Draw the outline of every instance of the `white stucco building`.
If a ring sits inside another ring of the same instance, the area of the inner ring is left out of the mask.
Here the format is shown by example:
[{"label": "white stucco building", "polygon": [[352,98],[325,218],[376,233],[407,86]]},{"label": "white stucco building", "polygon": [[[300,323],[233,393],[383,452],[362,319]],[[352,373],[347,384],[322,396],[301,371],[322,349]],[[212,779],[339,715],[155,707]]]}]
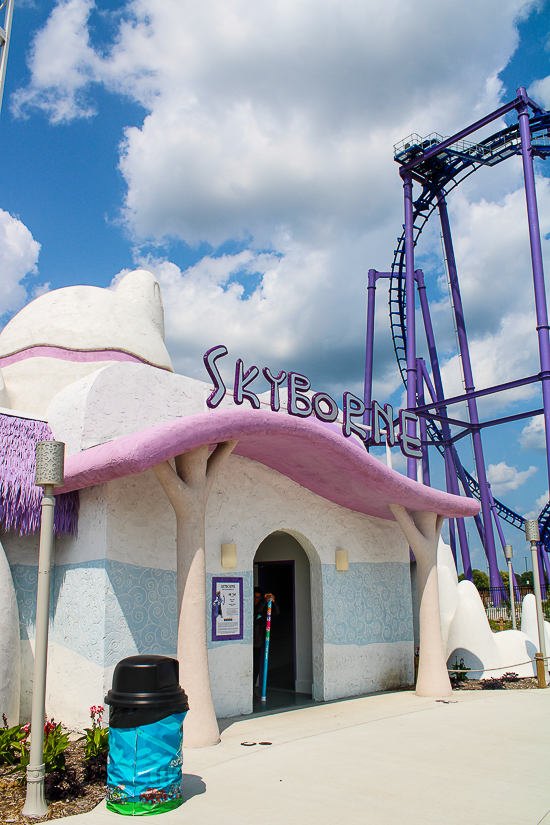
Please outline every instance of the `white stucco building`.
[{"label": "white stucco building", "polygon": [[[336,424],[275,411],[262,396],[259,410],[228,395],[215,410],[207,407],[212,385],[175,374],[163,340],[163,313],[159,285],[151,274],[140,270],[125,276],[115,291],[79,286],[48,292],[23,309],[0,334],[1,398],[0,422],[6,458],[2,484],[0,663],[5,676],[0,695],[10,716],[30,717],[38,541],[36,523],[39,494],[31,481],[35,441],[52,436],[66,444],[66,498],[58,497],[60,515],[52,581],[47,713],[78,729],[88,723],[88,707],[102,702],[117,661],[135,653],[179,654],[183,688],[195,677],[181,663],[195,653],[182,653],[183,637],[194,637],[198,627],[179,614],[190,586],[178,560],[185,542],[185,518],[178,519],[155,469],[168,462],[176,479],[174,459],[231,442],[232,448],[205,497],[203,614],[213,703],[217,717],[249,713],[253,708],[252,673],[253,586],[256,580],[273,590],[278,581],[282,609],[279,642],[274,621],[273,674],[276,683],[321,701],[407,685],[412,682],[414,642],[409,543],[419,562],[419,592],[425,615],[439,623],[436,576],[433,602],[435,551],[442,516],[473,515],[478,504],[412,482],[372,458],[354,437],[344,438]],[[213,622],[213,586],[219,578],[235,579],[242,597],[239,638],[217,639]],[[441,690],[443,654],[437,647],[437,633],[422,646],[431,656],[424,670],[436,693]],[[223,568],[221,546],[235,544],[236,566]],[[76,490],[80,499],[76,532]]]}]

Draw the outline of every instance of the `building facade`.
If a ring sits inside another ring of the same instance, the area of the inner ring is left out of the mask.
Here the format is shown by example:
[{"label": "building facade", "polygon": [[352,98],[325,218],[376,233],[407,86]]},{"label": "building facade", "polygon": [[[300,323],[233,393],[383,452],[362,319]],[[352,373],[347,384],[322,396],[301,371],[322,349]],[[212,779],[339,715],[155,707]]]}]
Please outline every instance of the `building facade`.
[{"label": "building facade", "polygon": [[[471,515],[478,505],[411,482],[370,456],[355,437],[345,438],[337,430],[342,418],[332,423],[289,415],[283,392],[278,413],[263,395],[258,409],[228,392],[215,410],[208,407],[212,385],[174,373],[163,340],[162,303],[158,284],[151,274],[139,270],[126,276],[115,291],[76,286],[42,296],[16,316],[0,335],[0,364],[4,378],[0,415],[5,446],[14,468],[4,471],[0,579],[5,607],[0,622],[0,655],[13,664],[0,692],[5,707],[25,720],[30,716],[38,549],[36,509],[40,501],[31,479],[34,442],[49,436],[66,443],[66,483],[57,500],[59,509],[51,598],[47,712],[74,729],[88,724],[88,707],[102,702],[118,660],[140,652],[181,656],[183,640],[198,633],[194,620],[184,624],[187,573],[182,572],[185,525],[160,479],[158,467],[185,480],[180,459],[222,444],[232,444],[197,512],[203,524],[205,569],[202,594],[209,676],[215,714],[219,717],[250,713],[253,708],[252,661],[254,584],[273,590],[283,610],[273,624],[271,671],[273,684],[323,701],[409,685],[413,682],[414,620],[409,544],[392,508],[443,515]],[[13,448],[15,432],[25,434],[17,451]],[[230,567],[221,549],[231,544]]]}]

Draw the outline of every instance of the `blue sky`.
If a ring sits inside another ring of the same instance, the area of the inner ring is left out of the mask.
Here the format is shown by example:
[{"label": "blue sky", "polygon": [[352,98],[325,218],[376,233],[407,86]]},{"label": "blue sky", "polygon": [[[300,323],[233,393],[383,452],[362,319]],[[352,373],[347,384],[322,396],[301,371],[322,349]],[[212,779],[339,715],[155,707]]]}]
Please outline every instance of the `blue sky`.
[{"label": "blue sky", "polygon": [[[108,287],[117,276],[141,264],[157,274],[165,301],[168,346],[178,371],[204,379],[201,354],[215,344],[226,343],[234,360],[307,373],[318,390],[360,392],[362,383],[367,269],[388,270],[403,218],[400,181],[391,146],[411,132],[452,134],[513,96],[519,84],[550,109],[550,1],[486,0],[474,5],[429,0],[413,6],[405,0],[380,5],[372,0],[306,0],[290,5],[279,0],[205,0],[200,5],[186,0],[64,0],[16,1],[0,132],[4,160],[0,186],[0,259],[3,271],[0,312],[3,323],[41,291],[78,283]],[[476,174],[448,200],[477,387],[539,371],[521,165],[516,159]],[[520,423],[484,432],[484,444],[495,495],[522,514],[534,511],[546,495],[548,480],[541,433],[536,424]],[[461,391],[438,234],[435,227],[424,234],[416,257],[426,276],[446,388],[450,395]],[[400,405],[403,395],[389,334],[386,297],[379,293],[374,397]],[[539,205],[547,273],[550,267],[550,169],[537,165]],[[540,406],[536,388],[512,398],[482,402],[482,418]],[[521,556],[526,550],[521,534],[509,527],[505,533]],[[471,450],[465,440],[460,444],[465,466],[472,470]],[[443,485],[441,466],[434,455],[434,484]]]}]

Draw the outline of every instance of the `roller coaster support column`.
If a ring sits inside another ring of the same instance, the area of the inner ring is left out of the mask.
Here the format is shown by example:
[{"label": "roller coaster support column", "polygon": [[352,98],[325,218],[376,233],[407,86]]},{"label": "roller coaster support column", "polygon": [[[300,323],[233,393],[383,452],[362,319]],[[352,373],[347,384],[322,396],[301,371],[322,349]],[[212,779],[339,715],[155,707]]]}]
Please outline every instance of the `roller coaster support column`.
[{"label": "roller coaster support column", "polygon": [[[407,385],[407,408],[413,411],[416,405],[416,352],[415,343],[416,339],[415,332],[415,288],[413,218],[412,177],[410,171],[402,171],[404,194],[405,240],[405,259],[406,267],[405,280],[406,302],[406,328],[407,332],[406,341]],[[412,479],[417,480],[417,459],[407,457],[407,476]],[[413,435],[414,422],[407,422],[408,431]]]},{"label": "roller coaster support column", "polygon": [[365,376],[364,387],[364,398],[365,410],[363,422],[366,426],[370,425],[370,413],[372,398],[373,353],[374,344],[375,303],[377,271],[371,268],[368,272],[368,285],[366,340]]},{"label": "roller coaster support column", "polygon": [[[517,589],[517,583],[511,560],[506,556],[506,550],[507,544],[502,529],[496,505],[491,490],[491,485],[488,484],[489,495],[495,524],[498,533],[505,557],[507,559],[509,576],[511,575],[510,587],[515,588],[519,598],[519,592]],[[502,595],[504,599],[504,594],[502,594]]]},{"label": "roller coaster support column", "polygon": [[[422,477],[422,483],[427,486],[430,486],[430,478],[428,452],[427,442],[428,443],[426,420],[424,417],[420,417],[419,424],[419,433],[422,445],[422,457],[421,461]],[[417,393],[419,406],[423,406],[425,402],[424,395],[424,379],[425,363],[423,358],[417,358]]]},{"label": "roller coaster support column", "polygon": [[[424,366],[425,379],[433,401],[443,401],[444,397],[443,388],[434,335],[426,292],[423,270],[416,270],[416,277],[419,297],[433,377],[435,387],[431,389],[429,376]],[[452,449],[449,445],[451,437],[450,427],[446,422],[442,422],[442,429],[444,441],[444,451],[448,492],[456,495],[460,495]],[[473,580],[466,529],[463,519],[457,519],[457,523],[464,574],[466,579]],[[436,408],[439,415],[447,417],[447,407],[443,404]]]},{"label": "roller coaster support column", "polygon": [[521,143],[531,254],[540,360],[548,472],[550,482],[550,341],[541,244],[531,142],[526,88],[520,87],[516,92],[521,101],[517,106]]},{"label": "roller coaster support column", "polygon": [[[438,206],[450,283],[466,392],[474,392],[474,386],[462,304],[461,299],[447,208],[444,192],[440,191],[438,199]],[[497,561],[492,524],[491,507],[487,482],[480,430],[474,427],[479,423],[476,399],[471,397],[467,402],[470,422],[474,426],[472,430],[472,437],[481,501],[481,505],[486,542],[485,547],[489,566],[491,587],[503,588]]]},{"label": "roller coaster support column", "polygon": [[511,560],[506,555],[506,547],[511,545],[507,545],[498,516],[497,508],[489,485],[489,492],[495,523],[507,562],[512,574],[513,587],[515,588],[516,598],[520,599],[519,591],[515,574]]}]

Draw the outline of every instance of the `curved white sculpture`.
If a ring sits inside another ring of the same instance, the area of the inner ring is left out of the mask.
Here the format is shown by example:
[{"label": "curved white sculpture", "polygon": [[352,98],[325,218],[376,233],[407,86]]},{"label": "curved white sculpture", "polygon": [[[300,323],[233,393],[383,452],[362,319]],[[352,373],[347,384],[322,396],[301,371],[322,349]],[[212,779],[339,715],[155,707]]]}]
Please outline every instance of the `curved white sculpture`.
[{"label": "curved white sculpture", "polygon": [[[537,652],[539,648],[538,629],[536,610],[536,602],[534,594],[527,594],[523,600],[522,607],[521,630],[536,644]],[[544,625],[546,648],[546,652],[550,651],[550,623],[544,620]]]},{"label": "curved white sculpture", "polygon": [[16,595],[10,568],[3,548],[0,542],[0,714],[5,713],[10,727],[19,723],[20,677],[20,658],[19,619]]},{"label": "curved white sculpture", "polygon": [[[465,580],[459,583],[450,547],[440,540],[437,559],[442,635],[449,669],[463,658],[465,667],[470,668],[469,677],[478,679],[499,677],[509,670],[523,677],[536,675],[535,666],[531,661],[538,650],[538,638],[535,607],[535,599],[532,594],[525,597],[522,608],[522,631],[511,630],[492,633],[480,595],[473,583]],[[550,642],[550,625],[545,622],[548,642]]]},{"label": "curved white sculpture", "polygon": [[67,287],[46,293],[25,306],[5,327],[0,334],[0,367],[5,385],[3,396],[5,406],[41,417],[54,396],[64,388],[106,365],[117,361],[143,363],[172,372],[173,368],[164,340],[164,315],[160,287],[155,277],[145,270],[136,270],[124,276],[115,290],[83,285]]}]

